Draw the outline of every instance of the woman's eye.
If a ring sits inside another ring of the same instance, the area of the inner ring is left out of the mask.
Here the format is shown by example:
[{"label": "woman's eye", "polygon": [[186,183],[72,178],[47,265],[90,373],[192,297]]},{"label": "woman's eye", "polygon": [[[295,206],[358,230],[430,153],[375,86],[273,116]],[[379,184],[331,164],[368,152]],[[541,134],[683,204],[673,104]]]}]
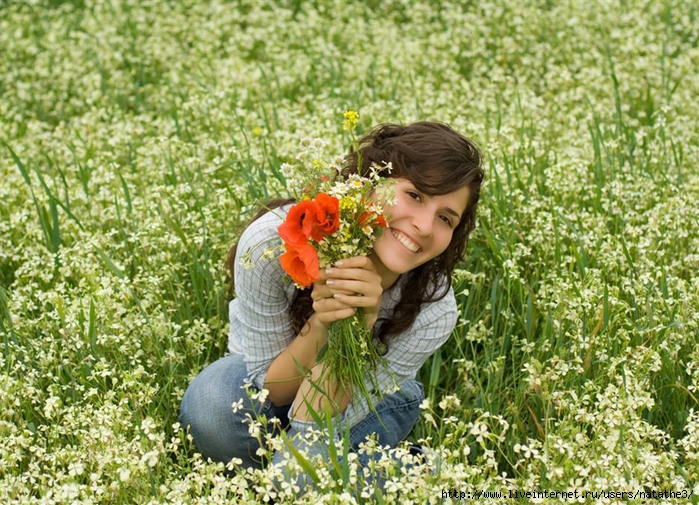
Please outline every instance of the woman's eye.
[{"label": "woman's eye", "polygon": [[420,200],[420,194],[417,193],[412,191],[407,191],[407,193],[412,199],[416,200]]},{"label": "woman's eye", "polygon": [[452,227],[452,221],[449,217],[445,216],[440,216],[440,220],[441,219],[450,227]]}]

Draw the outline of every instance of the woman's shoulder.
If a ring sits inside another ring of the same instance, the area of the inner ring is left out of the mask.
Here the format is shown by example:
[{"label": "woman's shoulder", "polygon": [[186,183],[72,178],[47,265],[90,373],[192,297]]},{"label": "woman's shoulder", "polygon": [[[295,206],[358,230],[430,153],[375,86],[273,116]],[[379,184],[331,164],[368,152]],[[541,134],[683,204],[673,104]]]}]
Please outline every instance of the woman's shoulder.
[{"label": "woman's shoulder", "polygon": [[273,242],[279,242],[278,228],[286,218],[290,205],[286,205],[278,208],[271,209],[247,226],[241,235],[239,242],[239,249],[249,249],[259,244]]},{"label": "woman's shoulder", "polygon": [[[446,328],[453,328],[458,318],[458,309],[453,289],[447,278],[444,278],[439,281],[434,292],[438,295],[438,299],[422,303],[413,325],[413,328],[430,327],[435,325]],[[434,283],[428,287],[434,289]],[[439,297],[440,293],[444,293],[444,296]]]},{"label": "woman's shoulder", "polygon": [[234,263],[236,291],[259,292],[262,285],[268,291],[278,290],[277,294],[284,292],[288,299],[288,285],[293,288],[293,284],[284,280],[286,275],[279,263],[278,257],[283,251],[282,243],[277,228],[283,221],[288,211],[288,207],[274,208],[248,225],[241,235],[237,247]]},{"label": "woman's shoulder", "polygon": [[270,209],[254,221],[248,225],[248,226],[243,233],[248,233],[266,230],[271,230],[275,232],[280,224],[285,220],[291,205],[291,204],[271,209]]},{"label": "woman's shoulder", "polygon": [[444,296],[434,301],[427,302],[422,304],[420,312],[435,315],[438,317],[441,315],[452,315],[456,316],[457,308],[457,304],[452,286],[445,280],[443,284],[438,287],[437,293],[445,293]]}]

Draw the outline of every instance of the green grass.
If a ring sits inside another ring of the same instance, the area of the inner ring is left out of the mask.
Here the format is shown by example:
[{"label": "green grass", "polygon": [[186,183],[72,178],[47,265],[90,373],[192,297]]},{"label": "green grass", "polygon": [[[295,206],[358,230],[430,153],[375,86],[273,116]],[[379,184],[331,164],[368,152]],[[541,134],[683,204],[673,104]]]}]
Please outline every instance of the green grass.
[{"label": "green grass", "polygon": [[[452,337],[420,370],[430,406],[410,437],[442,452],[442,469],[434,475],[414,474],[395,478],[383,495],[376,489],[357,495],[358,502],[441,502],[443,490],[671,490],[699,495],[699,318],[699,205],[698,149],[697,8],[690,2],[341,2],[287,2],[281,1],[232,3],[8,2],[0,5],[0,367],[0,496],[6,502],[262,502],[272,489],[269,474],[225,477],[217,465],[203,463],[175,425],[180,399],[191,377],[226,351],[225,255],[260,202],[286,192],[280,165],[295,158],[301,138],[320,137],[328,142],[327,159],[346,152],[348,141],[341,129],[343,110],[360,111],[359,134],[380,122],[428,119],[449,122],[484,148],[487,174],[477,226],[454,284],[461,317]],[[325,485],[319,468],[320,490],[300,501],[344,503],[338,482]],[[335,467],[346,489],[352,486],[349,466]]]}]

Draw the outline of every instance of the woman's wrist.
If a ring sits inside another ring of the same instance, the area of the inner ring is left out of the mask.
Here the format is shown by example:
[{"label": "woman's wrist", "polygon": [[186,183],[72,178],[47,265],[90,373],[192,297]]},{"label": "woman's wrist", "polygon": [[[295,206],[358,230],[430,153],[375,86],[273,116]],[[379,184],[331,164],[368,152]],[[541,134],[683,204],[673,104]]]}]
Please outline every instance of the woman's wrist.
[{"label": "woman's wrist", "polygon": [[378,318],[378,311],[370,311],[366,309],[364,309],[364,316],[367,327],[370,330],[372,330]]},{"label": "woman's wrist", "polygon": [[313,313],[307,322],[306,327],[301,331],[300,337],[308,337],[313,338],[316,342],[316,348],[319,349],[326,345],[328,339],[329,329],[328,331],[329,325],[321,321],[318,317],[316,313]]}]

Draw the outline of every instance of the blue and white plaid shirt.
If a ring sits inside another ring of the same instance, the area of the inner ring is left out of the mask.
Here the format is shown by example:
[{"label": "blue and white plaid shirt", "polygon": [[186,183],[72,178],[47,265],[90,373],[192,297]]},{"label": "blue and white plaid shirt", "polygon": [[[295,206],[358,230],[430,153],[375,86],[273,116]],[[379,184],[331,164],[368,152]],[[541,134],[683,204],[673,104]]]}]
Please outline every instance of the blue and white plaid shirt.
[{"label": "blue and white plaid shirt", "polygon": [[[286,206],[269,212],[250,225],[241,236],[238,247],[235,268],[236,298],[230,302],[229,309],[230,328],[228,349],[230,353],[243,354],[250,378],[255,386],[262,389],[270,364],[289,344],[296,336],[290,320],[290,305],[294,296],[295,286],[281,268],[278,260],[279,252],[270,255],[271,250],[281,243],[277,229],[284,219],[290,207]],[[383,393],[393,392],[396,386],[409,379],[414,379],[421,366],[448,338],[455,326],[457,318],[457,308],[453,291],[450,287],[448,294],[440,301],[423,304],[417,318],[409,329],[391,339],[386,357],[390,371],[380,368],[377,372],[378,383]],[[401,294],[401,279],[384,294],[378,319],[389,318]],[[344,415],[345,420],[350,426],[363,419],[369,411],[367,401],[358,399],[350,401]]]}]

